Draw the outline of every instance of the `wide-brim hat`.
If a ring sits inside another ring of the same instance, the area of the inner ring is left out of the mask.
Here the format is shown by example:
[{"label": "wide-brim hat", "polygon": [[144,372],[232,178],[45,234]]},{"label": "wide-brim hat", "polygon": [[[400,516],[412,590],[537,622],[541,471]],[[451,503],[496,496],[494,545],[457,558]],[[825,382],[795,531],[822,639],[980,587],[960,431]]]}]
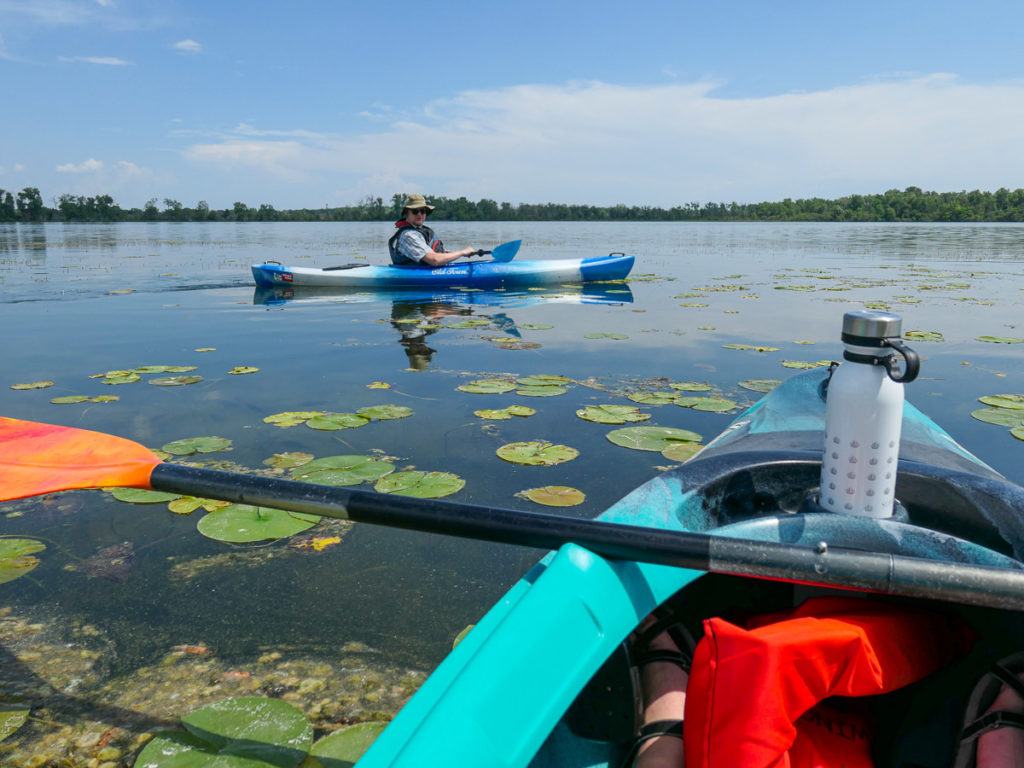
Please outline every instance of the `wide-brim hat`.
[{"label": "wide-brim hat", "polygon": [[425,208],[429,211],[433,211],[436,207],[428,204],[424,196],[420,194],[412,194],[407,196],[403,204],[403,210]]}]

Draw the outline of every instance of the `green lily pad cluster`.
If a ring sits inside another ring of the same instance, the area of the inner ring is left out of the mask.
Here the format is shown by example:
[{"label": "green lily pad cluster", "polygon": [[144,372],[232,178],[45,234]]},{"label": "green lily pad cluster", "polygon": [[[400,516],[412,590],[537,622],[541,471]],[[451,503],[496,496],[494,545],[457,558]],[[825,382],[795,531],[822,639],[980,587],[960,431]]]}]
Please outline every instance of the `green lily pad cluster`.
[{"label": "green lily pad cluster", "polygon": [[306,464],[314,459],[314,455],[309,453],[301,452],[282,452],[274,455],[263,461],[263,465],[275,468],[288,469],[300,466]]},{"label": "green lily pad cluster", "polygon": [[94,403],[105,403],[119,401],[119,396],[113,395],[101,395],[95,396],[73,395],[71,396],[60,396],[51,399],[50,402],[54,404],[65,404]]},{"label": "green lily pad cluster", "polygon": [[116,499],[123,502],[137,504],[148,504],[167,503],[168,510],[179,515],[188,515],[200,508],[212,512],[228,506],[230,502],[194,497],[154,490],[122,487],[113,487],[105,489]]},{"label": "green lily pad cluster", "polygon": [[313,743],[313,727],[299,709],[285,701],[261,697],[240,697],[225,700],[200,708],[182,719],[182,729],[157,732],[138,756],[135,764],[147,768],[294,768],[300,764],[341,768],[352,768],[387,724],[383,722],[365,722],[344,727]]},{"label": "green lily pad cluster", "polygon": [[[45,550],[45,543],[32,539],[11,537],[13,538],[0,538],[0,584],[4,584],[27,574],[38,566],[39,560],[34,555]],[[0,711],[0,719],[4,713]]]},{"label": "green lily pad cluster", "polygon": [[505,379],[493,378],[488,379],[478,379],[458,386],[457,390],[475,394],[500,394],[514,390],[515,386],[514,382]]},{"label": "green lily pad cluster", "polygon": [[[140,381],[142,376],[168,373],[183,374],[196,370],[196,366],[160,365],[145,365],[130,369],[118,369],[90,375],[90,378],[99,379],[101,384],[116,385],[134,383]],[[195,383],[202,381],[202,377],[197,375],[189,376],[175,376],[152,379],[148,382],[158,386],[178,386]]]},{"label": "green lily pad cluster", "polygon": [[480,418],[491,420],[507,420],[516,417],[528,417],[536,414],[536,410],[527,406],[517,405],[513,405],[502,409],[483,409],[474,411],[474,415]]},{"label": "green lily pad cluster", "polygon": [[1008,427],[1012,436],[1020,440],[1024,440],[1024,394],[1001,394],[982,396],[979,401],[991,407],[973,410],[971,416],[976,419],[988,423]]},{"label": "green lily pad cluster", "polygon": [[705,382],[685,381],[683,382],[673,382],[669,384],[670,388],[677,391],[696,392],[701,392],[712,391],[713,389],[712,385]]},{"label": "green lily pad cluster", "polygon": [[568,446],[556,444],[546,441],[523,441],[505,444],[497,449],[496,454],[502,459],[511,463],[534,466],[551,466],[559,464],[575,459],[579,454],[578,450]]},{"label": "green lily pad cluster", "polygon": [[394,472],[394,464],[366,455],[336,455],[304,462],[291,470],[291,477],[296,480],[330,486],[350,486],[372,481]]},{"label": "green lily pad cluster", "polygon": [[54,382],[47,380],[45,381],[39,381],[24,383],[17,383],[10,385],[10,389],[23,391],[28,390],[32,390],[48,388],[54,386]]},{"label": "green lily pad cluster", "polygon": [[311,419],[324,416],[326,412],[320,411],[293,411],[274,414],[264,417],[263,422],[282,428],[287,428],[303,424]]},{"label": "green lily pad cluster", "polygon": [[369,423],[370,419],[357,414],[344,412],[325,412],[320,415],[312,417],[305,422],[306,427],[322,431],[335,431],[362,427]]},{"label": "green lily pad cluster", "polygon": [[636,406],[618,405],[590,405],[576,411],[576,415],[583,420],[605,424],[623,424],[629,422],[645,421],[651,418],[650,414],[643,413]]},{"label": "green lily pad cluster", "polygon": [[1013,344],[1024,343],[1024,338],[1014,337],[1005,337],[986,335],[977,337],[977,340],[983,342],[990,343]]},{"label": "green lily pad cluster", "polygon": [[702,446],[698,443],[703,439],[700,434],[687,430],[654,426],[641,426],[614,430],[606,435],[607,439],[614,444],[636,450],[658,452],[670,460],[679,461],[689,460]]},{"label": "green lily pad cluster", "polygon": [[501,394],[515,390],[516,394],[523,396],[541,397],[565,394],[568,390],[566,386],[574,381],[566,376],[547,374],[536,374],[514,379],[497,377],[474,380],[456,387],[460,391],[478,394]]},{"label": "green lily pad cluster", "polygon": [[723,348],[732,350],[749,351],[755,351],[761,353],[780,351],[780,348],[763,345],[754,345],[743,343],[729,343],[722,345]]}]

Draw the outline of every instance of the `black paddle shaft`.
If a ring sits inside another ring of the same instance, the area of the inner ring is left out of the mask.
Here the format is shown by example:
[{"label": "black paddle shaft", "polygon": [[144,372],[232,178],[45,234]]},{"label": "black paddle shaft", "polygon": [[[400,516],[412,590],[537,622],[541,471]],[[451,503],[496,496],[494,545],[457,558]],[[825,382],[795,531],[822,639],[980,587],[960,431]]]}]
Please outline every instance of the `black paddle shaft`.
[{"label": "black paddle shaft", "polygon": [[337,488],[282,479],[161,463],[151,472],[151,486],[158,490],[432,533],[553,550],[572,542],[610,559],[629,560],[736,575],[1024,611],[1024,570],[1000,569],[832,547],[823,543],[814,547],[728,538],[698,533],[672,531],[522,511]]}]

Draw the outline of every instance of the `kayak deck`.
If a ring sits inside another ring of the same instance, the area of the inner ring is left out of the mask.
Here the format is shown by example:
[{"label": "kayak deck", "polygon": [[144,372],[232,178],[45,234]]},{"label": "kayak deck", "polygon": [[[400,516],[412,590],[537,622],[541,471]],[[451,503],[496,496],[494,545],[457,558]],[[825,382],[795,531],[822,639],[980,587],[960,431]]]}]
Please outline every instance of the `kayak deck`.
[{"label": "kayak deck", "polygon": [[[704,583],[738,583],[742,592],[754,595],[810,593],[812,588],[705,574],[701,571],[605,559],[573,544],[545,557],[496,604],[435,671],[358,764],[364,768],[425,765],[521,767],[617,765],[623,745],[599,732],[617,727],[605,720],[595,729],[572,719],[583,708],[580,694],[598,671],[610,664],[627,636],[653,609],[684,589],[687,596]],[[1024,554],[1024,490],[1008,482],[955,443],[952,438],[908,403],[897,493],[908,509],[908,521],[881,521],[799,512],[804,490],[817,485],[825,404],[818,393],[824,374],[811,371],[790,380],[746,412],[689,464],[648,481],[601,515],[602,520],[679,531],[713,531],[715,535],[813,545],[822,540],[845,546],[1017,569]],[[982,495],[986,503],[981,512],[973,502]]]},{"label": "kayak deck", "polygon": [[305,286],[382,288],[438,288],[455,286],[492,287],[511,285],[555,285],[563,283],[583,283],[624,279],[632,269],[636,257],[620,254],[589,258],[535,261],[521,260],[501,263],[488,261],[457,263],[435,268],[416,266],[372,265],[329,268],[293,267],[270,262],[251,266],[256,285],[265,287],[286,285]]}]

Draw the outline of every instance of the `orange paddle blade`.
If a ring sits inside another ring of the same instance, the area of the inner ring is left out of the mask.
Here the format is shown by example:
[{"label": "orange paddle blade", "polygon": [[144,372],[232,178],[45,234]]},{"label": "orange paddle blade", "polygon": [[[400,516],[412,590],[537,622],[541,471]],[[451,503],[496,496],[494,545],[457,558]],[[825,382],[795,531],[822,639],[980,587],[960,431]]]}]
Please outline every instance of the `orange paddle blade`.
[{"label": "orange paddle blade", "polygon": [[36,496],[64,490],[117,486],[149,488],[150,472],[162,460],[144,446],[126,439],[93,431],[0,417],[0,501]]}]

